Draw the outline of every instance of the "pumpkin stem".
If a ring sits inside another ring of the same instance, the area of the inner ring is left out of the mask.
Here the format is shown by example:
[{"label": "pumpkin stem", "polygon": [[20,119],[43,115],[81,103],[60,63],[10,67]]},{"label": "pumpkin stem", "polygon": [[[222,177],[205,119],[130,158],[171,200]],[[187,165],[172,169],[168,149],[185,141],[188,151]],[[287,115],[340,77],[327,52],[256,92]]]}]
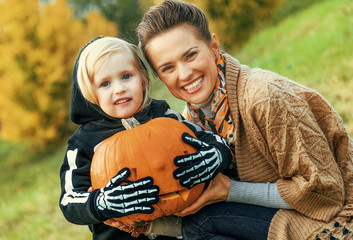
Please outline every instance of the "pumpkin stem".
[{"label": "pumpkin stem", "polygon": [[131,129],[135,127],[140,125],[140,124],[134,117],[130,117],[132,118],[124,119],[120,120],[122,121],[122,125],[124,126],[126,130]]}]

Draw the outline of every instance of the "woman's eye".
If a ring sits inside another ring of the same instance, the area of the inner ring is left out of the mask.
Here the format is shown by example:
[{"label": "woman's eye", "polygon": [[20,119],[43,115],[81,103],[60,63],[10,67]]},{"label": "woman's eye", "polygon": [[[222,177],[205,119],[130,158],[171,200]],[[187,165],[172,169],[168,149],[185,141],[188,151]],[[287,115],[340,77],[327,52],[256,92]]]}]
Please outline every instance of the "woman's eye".
[{"label": "woman's eye", "polygon": [[195,54],[196,56],[196,52],[191,52],[191,53],[187,55],[187,59],[189,59],[193,57]]},{"label": "woman's eye", "polygon": [[163,67],[162,72],[165,72],[173,68],[171,67],[173,66],[168,66],[164,68]]},{"label": "woman's eye", "polygon": [[107,87],[111,84],[107,81],[104,82],[100,85],[103,87]]},{"label": "woman's eye", "polygon": [[130,78],[132,76],[129,74],[124,74],[122,77],[123,80],[126,80]]}]

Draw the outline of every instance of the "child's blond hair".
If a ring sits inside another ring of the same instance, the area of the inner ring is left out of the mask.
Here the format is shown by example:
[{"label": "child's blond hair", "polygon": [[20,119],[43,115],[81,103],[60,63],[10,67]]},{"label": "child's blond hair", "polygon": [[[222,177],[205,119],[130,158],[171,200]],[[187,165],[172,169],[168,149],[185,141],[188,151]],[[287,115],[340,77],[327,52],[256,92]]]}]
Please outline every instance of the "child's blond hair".
[{"label": "child's blond hair", "polygon": [[[118,38],[108,37],[103,37],[88,44],[82,52],[79,58],[77,72],[77,79],[78,85],[84,97],[85,98],[92,103],[98,105],[98,100],[93,87],[94,76],[100,67],[112,54],[121,52],[128,53],[131,57],[132,62],[139,71],[142,77],[143,84],[144,88],[144,98],[142,106],[139,110],[146,106],[149,102],[149,96],[150,84],[149,76],[147,70],[138,55],[133,45],[123,40]],[[130,62],[128,58],[126,62]]]}]

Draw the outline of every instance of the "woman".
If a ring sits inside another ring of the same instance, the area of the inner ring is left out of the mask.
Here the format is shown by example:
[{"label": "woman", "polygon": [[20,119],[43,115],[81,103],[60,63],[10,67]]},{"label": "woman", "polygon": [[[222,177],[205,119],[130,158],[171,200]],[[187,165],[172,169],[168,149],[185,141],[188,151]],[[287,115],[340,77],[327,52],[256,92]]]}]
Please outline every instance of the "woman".
[{"label": "woman", "polygon": [[184,210],[181,215],[184,216],[182,232],[185,239],[333,239],[353,239],[353,187],[350,183],[353,179],[353,141],[348,135],[341,118],[323,97],[316,92],[270,71],[245,66],[228,54],[221,54],[219,42],[216,35],[210,33],[206,16],[202,11],[192,4],[168,0],[151,8],[145,15],[137,30],[140,48],[154,72],[165,84],[174,96],[188,103],[184,113],[187,118],[207,129],[217,133],[224,138],[233,149],[238,178],[219,174],[211,182],[208,188],[195,204]]}]

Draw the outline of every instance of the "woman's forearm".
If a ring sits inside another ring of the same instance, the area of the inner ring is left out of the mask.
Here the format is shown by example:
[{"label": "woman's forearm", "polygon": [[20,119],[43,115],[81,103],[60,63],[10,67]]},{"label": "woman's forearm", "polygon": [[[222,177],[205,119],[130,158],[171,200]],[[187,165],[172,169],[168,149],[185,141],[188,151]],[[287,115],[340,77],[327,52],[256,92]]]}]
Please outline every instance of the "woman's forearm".
[{"label": "woman's forearm", "polygon": [[277,187],[277,183],[257,183],[243,182],[231,180],[231,184],[228,195],[227,202],[238,202],[256,205],[272,208],[288,209],[292,209],[282,198],[279,193]]}]

